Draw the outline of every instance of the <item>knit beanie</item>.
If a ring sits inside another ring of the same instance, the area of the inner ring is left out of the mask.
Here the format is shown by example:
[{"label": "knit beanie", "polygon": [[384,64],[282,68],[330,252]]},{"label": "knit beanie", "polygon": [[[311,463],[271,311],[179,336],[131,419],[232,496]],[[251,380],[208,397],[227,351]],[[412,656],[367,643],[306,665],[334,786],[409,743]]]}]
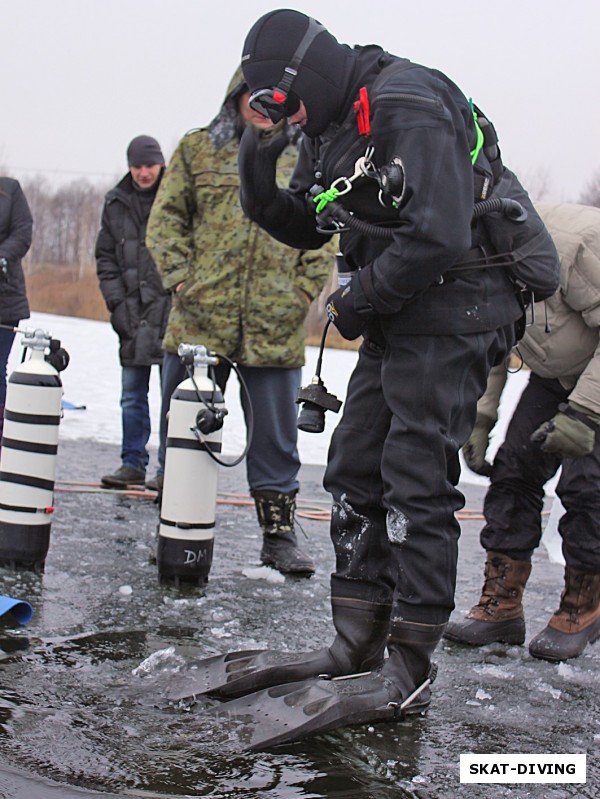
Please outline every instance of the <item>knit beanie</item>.
[{"label": "knit beanie", "polygon": [[127,158],[128,166],[150,166],[159,164],[164,166],[165,162],[159,143],[153,138],[146,135],[141,135],[134,138],[130,143],[127,149]]}]

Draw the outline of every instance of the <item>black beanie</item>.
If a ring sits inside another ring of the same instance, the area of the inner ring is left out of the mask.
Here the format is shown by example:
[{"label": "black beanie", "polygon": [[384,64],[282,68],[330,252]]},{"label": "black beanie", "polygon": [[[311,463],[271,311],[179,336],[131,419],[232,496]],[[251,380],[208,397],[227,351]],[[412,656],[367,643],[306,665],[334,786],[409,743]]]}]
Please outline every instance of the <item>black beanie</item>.
[{"label": "black beanie", "polygon": [[[349,47],[341,44],[324,28],[313,40],[298,67],[298,73],[291,86],[290,93],[295,95],[304,103],[307,114],[307,122],[302,131],[310,138],[322,134],[331,123],[337,120],[346,104],[344,93],[348,61],[352,52]],[[309,26],[310,18],[301,12],[283,9],[267,13],[254,24],[246,38],[242,54],[242,67],[246,81],[251,92],[261,89],[277,87],[284,74],[284,68],[288,66]]]},{"label": "black beanie", "polygon": [[153,138],[146,135],[141,135],[134,138],[130,143],[127,149],[127,158],[128,166],[139,166],[164,165],[165,161],[159,143]]}]

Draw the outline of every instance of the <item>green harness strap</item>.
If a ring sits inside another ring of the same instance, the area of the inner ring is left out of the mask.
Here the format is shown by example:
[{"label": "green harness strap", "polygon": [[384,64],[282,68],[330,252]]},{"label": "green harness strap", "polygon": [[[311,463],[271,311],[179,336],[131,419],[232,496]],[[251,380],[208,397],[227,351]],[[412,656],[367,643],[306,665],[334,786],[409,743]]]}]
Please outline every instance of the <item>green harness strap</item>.
[{"label": "green harness strap", "polygon": [[476,141],[476,145],[474,149],[470,151],[472,165],[474,165],[484,145],[484,135],[478,123],[478,116],[473,107],[473,103],[472,98],[469,98],[469,103],[472,113],[476,129],[476,133],[477,137]]}]

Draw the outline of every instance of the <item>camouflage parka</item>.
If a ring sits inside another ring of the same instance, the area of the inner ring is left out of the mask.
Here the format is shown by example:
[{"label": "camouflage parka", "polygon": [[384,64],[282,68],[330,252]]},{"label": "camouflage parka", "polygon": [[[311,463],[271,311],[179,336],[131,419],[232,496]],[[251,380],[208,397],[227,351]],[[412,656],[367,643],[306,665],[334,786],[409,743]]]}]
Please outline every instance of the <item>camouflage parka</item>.
[{"label": "camouflage parka", "polygon": [[[319,295],[331,272],[335,259],[331,249],[303,252],[281,244],[245,217],[239,201],[240,184],[237,161],[241,125],[236,100],[244,87],[240,70],[234,77],[221,111],[209,127],[191,131],[179,143],[171,159],[154,203],[147,231],[147,242],[159,270],[165,288],[173,292],[173,302],[163,346],[166,351],[176,352],[180,343],[201,344],[245,366],[298,367],[304,363],[304,320],[311,301]],[[278,160],[278,178],[286,186],[297,158],[297,147],[290,143]]]}]

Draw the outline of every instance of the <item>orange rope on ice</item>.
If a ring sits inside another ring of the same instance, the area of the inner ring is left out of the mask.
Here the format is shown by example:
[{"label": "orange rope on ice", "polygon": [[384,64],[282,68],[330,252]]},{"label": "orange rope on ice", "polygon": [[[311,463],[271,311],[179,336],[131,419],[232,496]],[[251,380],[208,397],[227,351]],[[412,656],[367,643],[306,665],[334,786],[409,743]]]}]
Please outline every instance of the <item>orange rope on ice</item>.
[{"label": "orange rope on ice", "polygon": [[[95,493],[130,496],[153,500],[156,500],[157,492],[138,488],[117,489],[104,487],[100,484],[95,482],[69,481],[58,480],[55,486],[55,491],[69,493]],[[311,499],[298,499],[296,503],[298,517],[315,521],[329,522],[331,518],[331,504],[329,500]],[[254,501],[250,495],[242,493],[220,492],[216,503],[222,505],[254,507]],[[482,510],[464,508],[455,514],[455,518],[460,521],[484,521]],[[550,515],[548,511],[543,511],[542,516]]]}]

